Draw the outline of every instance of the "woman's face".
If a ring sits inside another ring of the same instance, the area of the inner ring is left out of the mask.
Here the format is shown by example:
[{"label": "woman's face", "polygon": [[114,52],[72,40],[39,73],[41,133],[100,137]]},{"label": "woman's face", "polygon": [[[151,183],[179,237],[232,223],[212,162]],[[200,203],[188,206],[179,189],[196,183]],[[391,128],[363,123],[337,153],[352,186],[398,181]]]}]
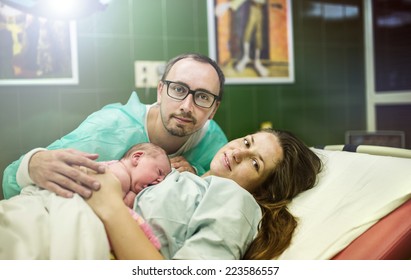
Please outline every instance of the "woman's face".
[{"label": "woman's face", "polygon": [[283,151],[276,136],[272,133],[262,132],[243,137],[230,142],[220,149],[213,159],[210,165],[210,172],[209,174],[231,179],[250,192],[252,192],[271,174],[277,163],[283,159]]}]

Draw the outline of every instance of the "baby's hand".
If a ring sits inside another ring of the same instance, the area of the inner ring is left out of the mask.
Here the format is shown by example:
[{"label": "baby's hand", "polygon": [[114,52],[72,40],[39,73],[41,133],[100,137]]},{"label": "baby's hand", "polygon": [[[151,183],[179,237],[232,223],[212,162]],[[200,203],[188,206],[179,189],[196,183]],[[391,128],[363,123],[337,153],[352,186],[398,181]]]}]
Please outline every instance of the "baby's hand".
[{"label": "baby's hand", "polygon": [[172,167],[179,171],[180,172],[188,171],[189,172],[196,174],[196,172],[192,165],[182,156],[179,156],[175,157],[170,159],[170,160]]},{"label": "baby's hand", "polygon": [[128,192],[127,192],[123,200],[126,205],[130,208],[133,208],[135,198],[137,194],[134,192],[130,191]]}]

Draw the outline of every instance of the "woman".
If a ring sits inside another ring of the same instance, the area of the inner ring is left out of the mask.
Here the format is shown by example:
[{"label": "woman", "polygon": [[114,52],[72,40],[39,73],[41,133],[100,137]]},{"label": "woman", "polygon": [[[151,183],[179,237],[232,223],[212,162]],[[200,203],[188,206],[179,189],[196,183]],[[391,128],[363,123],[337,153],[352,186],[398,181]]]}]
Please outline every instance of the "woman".
[{"label": "woman", "polygon": [[[113,188],[104,186],[87,201],[103,222],[117,258],[122,259],[194,259],[198,258],[209,259],[243,258],[248,259],[271,259],[280,255],[290,244],[293,232],[297,225],[296,219],[288,211],[286,206],[296,195],[314,186],[322,165],[320,159],[306,146],[290,133],[282,131],[263,130],[254,134],[230,142],[220,149],[211,163],[210,170],[200,178],[187,172],[179,173],[175,171],[154,188],[148,188],[142,191],[135,201],[134,208],[154,229],[162,244],[161,252],[157,251],[150,243],[140,228],[133,222],[122,200],[121,191],[118,187],[113,195]],[[188,213],[186,224],[173,221],[180,216],[168,220],[164,218],[172,212],[173,207]],[[174,181],[168,188],[166,181]],[[173,234],[168,230],[169,225]]]}]

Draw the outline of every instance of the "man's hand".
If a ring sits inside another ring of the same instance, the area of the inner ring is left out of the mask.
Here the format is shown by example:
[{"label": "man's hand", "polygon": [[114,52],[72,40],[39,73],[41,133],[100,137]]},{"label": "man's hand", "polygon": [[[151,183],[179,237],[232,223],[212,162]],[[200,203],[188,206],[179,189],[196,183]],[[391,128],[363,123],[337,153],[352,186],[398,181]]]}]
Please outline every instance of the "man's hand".
[{"label": "man's hand", "polygon": [[170,160],[172,167],[176,169],[181,172],[186,171],[196,174],[197,174],[196,171],[188,161],[182,156],[179,156],[175,157],[170,159]]},{"label": "man's hand", "polygon": [[59,150],[55,150],[39,151],[32,156],[29,163],[29,173],[31,178],[35,184],[64,197],[72,197],[73,193],[77,193],[86,198],[90,197],[92,193],[92,190],[97,190],[100,188],[100,184],[96,179],[76,168],[76,166],[81,166],[89,168],[99,173],[105,173],[105,166],[94,161],[94,160],[98,158],[98,154],[91,154],[71,149],[61,149]]}]

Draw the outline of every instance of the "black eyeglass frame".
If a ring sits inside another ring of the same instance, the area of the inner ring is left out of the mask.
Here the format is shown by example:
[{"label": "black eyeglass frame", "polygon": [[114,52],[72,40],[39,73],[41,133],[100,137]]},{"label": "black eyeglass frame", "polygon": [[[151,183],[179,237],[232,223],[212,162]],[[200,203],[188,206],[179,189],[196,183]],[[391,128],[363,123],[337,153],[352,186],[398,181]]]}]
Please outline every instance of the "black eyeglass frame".
[{"label": "black eyeglass frame", "polygon": [[[191,90],[187,85],[181,84],[182,83],[166,80],[162,80],[163,83],[167,85],[167,95],[171,98],[181,101],[185,99],[189,94],[193,95],[193,98],[194,104],[202,108],[211,108],[214,104],[216,100],[218,101],[220,100],[220,96],[219,96],[207,91],[208,90]],[[196,102],[194,96],[195,98],[195,93],[200,91],[201,93],[201,91],[211,95],[215,98],[209,107],[205,107],[198,104]],[[178,84],[179,85],[188,89],[187,95],[180,99],[172,96],[170,96],[169,92],[169,87],[170,83]]]}]

